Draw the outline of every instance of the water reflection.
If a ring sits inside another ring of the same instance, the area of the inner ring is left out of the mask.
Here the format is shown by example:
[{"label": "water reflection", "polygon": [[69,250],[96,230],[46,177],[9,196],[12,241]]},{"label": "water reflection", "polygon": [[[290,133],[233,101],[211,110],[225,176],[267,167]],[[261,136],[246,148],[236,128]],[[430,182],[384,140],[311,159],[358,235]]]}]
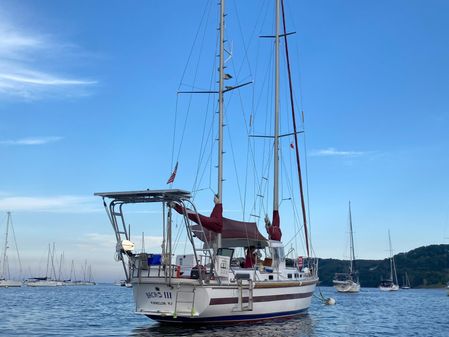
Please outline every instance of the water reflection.
[{"label": "water reflection", "polygon": [[315,323],[309,314],[290,319],[281,319],[269,321],[262,323],[244,323],[231,325],[201,326],[181,326],[155,323],[135,328],[129,336],[136,337],[189,336],[195,337],[204,336],[221,336],[225,337],[229,336],[252,337],[272,337],[277,336],[284,337],[296,337],[315,336]]}]

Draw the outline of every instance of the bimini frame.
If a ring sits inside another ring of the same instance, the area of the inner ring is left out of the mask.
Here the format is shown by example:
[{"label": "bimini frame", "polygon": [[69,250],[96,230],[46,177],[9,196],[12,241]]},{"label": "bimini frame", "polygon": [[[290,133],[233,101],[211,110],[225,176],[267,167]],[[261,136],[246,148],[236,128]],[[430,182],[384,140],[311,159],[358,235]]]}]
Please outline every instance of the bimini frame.
[{"label": "bimini frame", "polygon": [[[130,283],[132,275],[131,271],[132,253],[124,249],[123,244],[124,240],[130,241],[130,226],[126,224],[122,206],[126,204],[151,203],[162,203],[163,223],[163,240],[162,249],[164,273],[168,283],[171,284],[172,250],[172,208],[166,206],[174,202],[179,204],[183,207],[184,211],[183,217],[188,238],[192,246],[195,259],[198,265],[202,264],[197,254],[197,250],[202,250],[212,261],[210,244],[206,241],[202,249],[195,249],[194,237],[200,234],[207,239],[198,217],[199,226],[193,227],[187,215],[186,210],[190,207],[197,215],[198,213],[195,206],[192,202],[190,192],[178,189],[170,189],[168,190],[152,190],[117,192],[100,192],[93,195],[103,197],[103,204],[116,236],[117,245],[116,247],[117,259],[122,262],[123,268],[125,273],[126,281]],[[204,282],[202,273],[200,273],[200,283]],[[112,199],[108,205],[105,199]],[[168,208],[167,217],[165,216],[166,208]],[[213,262],[210,269],[214,269]],[[123,259],[127,256],[127,262]]]}]

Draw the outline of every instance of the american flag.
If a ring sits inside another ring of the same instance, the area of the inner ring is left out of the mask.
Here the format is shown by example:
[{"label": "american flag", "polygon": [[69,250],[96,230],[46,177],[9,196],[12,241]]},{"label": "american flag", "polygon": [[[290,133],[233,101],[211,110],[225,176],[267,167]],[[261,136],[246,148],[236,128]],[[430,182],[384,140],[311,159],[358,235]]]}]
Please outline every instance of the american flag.
[{"label": "american flag", "polygon": [[170,184],[174,182],[176,175],[178,167],[178,162],[177,162],[172,173],[167,182],[167,184]]}]

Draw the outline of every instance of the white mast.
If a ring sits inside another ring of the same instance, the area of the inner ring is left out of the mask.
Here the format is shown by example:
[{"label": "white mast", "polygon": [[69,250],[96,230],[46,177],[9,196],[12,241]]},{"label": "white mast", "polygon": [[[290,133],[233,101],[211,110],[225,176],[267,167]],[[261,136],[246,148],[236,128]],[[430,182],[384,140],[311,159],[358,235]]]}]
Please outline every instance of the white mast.
[{"label": "white mast", "polygon": [[351,203],[349,200],[349,214],[350,232],[350,273],[352,274],[354,270],[353,271],[354,267],[353,264],[355,259],[354,246],[353,235],[352,220],[351,207]]},{"label": "white mast", "polygon": [[[222,204],[223,170],[223,136],[224,114],[224,97],[223,93],[224,87],[224,27],[225,5],[224,0],[220,0],[220,25],[219,29],[220,33],[219,54],[219,96],[218,101],[219,105],[218,132],[218,195],[218,202]],[[220,248],[221,246],[221,232],[217,236],[217,247]]]},{"label": "white mast", "polygon": [[391,241],[390,230],[388,230],[389,241],[390,255],[390,278],[393,282],[394,284],[398,284],[397,277],[396,268],[395,266],[393,253]]},{"label": "white mast", "polygon": [[1,277],[6,278],[7,276],[7,256],[8,240],[8,236],[10,219],[11,213],[9,212],[7,212],[7,220],[6,227],[5,242],[3,255],[2,264],[2,274],[0,278],[1,280]]},{"label": "white mast", "polygon": [[394,281],[393,278],[393,269],[392,248],[391,243],[390,230],[388,230],[389,242],[390,258],[390,278],[393,282]]},{"label": "white mast", "polygon": [[49,267],[50,259],[50,254],[51,250],[50,248],[50,244],[49,242],[48,247],[47,263],[46,273],[45,277],[48,278]]},{"label": "white mast", "polygon": [[275,118],[274,141],[274,179],[273,202],[273,210],[278,212],[279,204],[279,139],[279,81],[280,83],[279,74],[279,53],[280,31],[280,0],[276,0],[276,12],[275,53]]}]

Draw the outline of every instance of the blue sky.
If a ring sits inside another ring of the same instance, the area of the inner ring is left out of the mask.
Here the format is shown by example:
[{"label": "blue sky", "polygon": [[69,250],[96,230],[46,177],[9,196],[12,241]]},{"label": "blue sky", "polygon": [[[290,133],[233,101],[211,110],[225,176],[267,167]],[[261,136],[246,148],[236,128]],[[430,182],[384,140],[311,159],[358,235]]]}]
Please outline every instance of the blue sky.
[{"label": "blue sky", "polygon": [[[176,96],[181,81],[192,84],[199,55],[199,66],[195,81],[196,87],[209,88],[215,50],[216,3],[203,0],[190,2],[122,1],[68,2],[1,1],[0,17],[0,211],[12,210],[19,248],[27,268],[36,275],[44,267],[48,243],[55,242],[58,251],[81,264],[87,258],[100,279],[120,278],[120,268],[112,260],[114,248],[110,227],[100,201],[92,196],[96,191],[164,188],[171,171],[174,115],[184,116],[189,98]],[[449,180],[447,172],[449,161],[449,3],[445,1],[328,1],[288,1],[288,26],[298,33],[290,38],[296,99],[305,114],[310,205],[314,249],[318,256],[341,258],[347,257],[347,203],[352,200],[357,256],[361,258],[382,258],[387,256],[387,230],[391,229],[395,252],[406,251],[422,245],[449,241]],[[229,1],[228,36],[235,66],[230,68],[242,81],[254,80],[253,88],[241,88],[244,114],[250,111],[253,91],[260,106],[270,107],[270,90],[264,79],[270,42],[257,39],[256,35],[273,33],[271,17],[267,15],[268,1]],[[240,104],[236,93],[228,106],[231,140],[225,141],[225,210],[228,216],[239,216],[241,209],[233,175],[234,159],[246,165],[246,138],[242,137],[243,121],[233,112]],[[190,189],[196,168],[197,152],[207,98],[195,98],[179,159],[179,171],[174,187]],[[184,77],[183,73],[203,12],[208,21],[200,27],[201,34]],[[198,197],[199,208],[208,211],[212,206],[211,190]],[[158,230],[147,229],[148,243],[157,246]],[[215,189],[206,176],[200,187]],[[293,232],[286,226],[283,237],[288,238]]]}]

